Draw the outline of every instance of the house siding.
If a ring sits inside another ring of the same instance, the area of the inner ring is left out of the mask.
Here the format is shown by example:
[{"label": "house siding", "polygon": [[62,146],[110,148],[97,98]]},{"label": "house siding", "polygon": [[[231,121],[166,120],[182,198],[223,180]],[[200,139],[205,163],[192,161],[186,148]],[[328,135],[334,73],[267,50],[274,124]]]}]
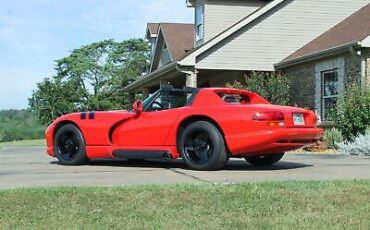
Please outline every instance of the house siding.
[{"label": "house siding", "polygon": [[170,54],[168,50],[169,49],[162,49],[160,56],[159,65],[158,63],[158,68],[160,68],[165,65],[171,62],[171,59]]},{"label": "house siding", "polygon": [[339,0],[287,0],[268,12],[263,16],[227,38],[204,53],[197,57],[196,69],[219,69],[242,70],[251,70],[274,71],[274,64],[279,62],[292,53],[341,21],[368,3],[370,0],[353,0],[349,1]]},{"label": "house siding", "polygon": [[[205,29],[204,40],[205,42],[211,39],[232,25],[236,23],[262,6],[266,3],[266,1],[256,0],[247,0],[249,1],[241,0],[227,0],[229,1],[221,0],[207,0],[205,3],[205,22],[204,20]],[[203,0],[199,2],[205,2]]]}]

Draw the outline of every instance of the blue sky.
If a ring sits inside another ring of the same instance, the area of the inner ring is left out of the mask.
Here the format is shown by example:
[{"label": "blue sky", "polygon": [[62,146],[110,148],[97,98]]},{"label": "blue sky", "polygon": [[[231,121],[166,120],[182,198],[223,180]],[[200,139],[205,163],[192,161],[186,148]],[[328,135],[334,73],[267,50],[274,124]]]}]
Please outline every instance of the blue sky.
[{"label": "blue sky", "polygon": [[47,77],[53,75],[54,60],[67,56],[70,51],[83,45],[109,38],[120,40],[144,36],[147,22],[193,22],[193,11],[185,6],[185,0],[158,0],[154,1],[146,0],[135,1],[131,0],[60,0],[56,1],[50,0],[0,0],[0,109],[19,109],[27,107],[27,99],[36,87],[36,83]]}]

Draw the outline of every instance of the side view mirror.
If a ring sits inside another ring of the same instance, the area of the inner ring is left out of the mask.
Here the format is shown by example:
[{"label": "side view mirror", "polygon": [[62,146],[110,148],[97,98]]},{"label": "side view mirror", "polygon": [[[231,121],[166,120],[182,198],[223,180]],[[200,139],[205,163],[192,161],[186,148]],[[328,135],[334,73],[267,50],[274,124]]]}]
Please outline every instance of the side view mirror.
[{"label": "side view mirror", "polygon": [[135,103],[133,105],[133,109],[139,116],[143,111],[143,106],[142,102],[138,100],[139,101],[135,101]]}]

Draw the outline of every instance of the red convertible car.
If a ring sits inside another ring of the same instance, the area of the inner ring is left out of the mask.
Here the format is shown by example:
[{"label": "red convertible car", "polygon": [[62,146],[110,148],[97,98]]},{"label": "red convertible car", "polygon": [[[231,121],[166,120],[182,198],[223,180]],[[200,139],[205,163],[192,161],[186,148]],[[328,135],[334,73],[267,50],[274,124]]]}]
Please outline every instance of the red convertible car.
[{"label": "red convertible car", "polygon": [[315,142],[322,137],[323,131],[316,127],[316,116],[314,112],[296,107],[292,107],[273,105],[257,94],[248,91],[225,88],[210,88],[200,89],[192,88],[176,89],[168,86],[161,89],[142,102],[136,100],[131,111],[87,112],[66,115],[55,120],[46,130],[47,151],[49,155],[57,158],[61,164],[70,165],[76,165],[85,163],[90,159],[112,158],[121,159],[176,159],[181,157],[189,168],[199,170],[213,170],[222,168],[229,158],[245,158],[249,163],[259,166],[271,165],[279,161],[286,151],[290,151]]}]

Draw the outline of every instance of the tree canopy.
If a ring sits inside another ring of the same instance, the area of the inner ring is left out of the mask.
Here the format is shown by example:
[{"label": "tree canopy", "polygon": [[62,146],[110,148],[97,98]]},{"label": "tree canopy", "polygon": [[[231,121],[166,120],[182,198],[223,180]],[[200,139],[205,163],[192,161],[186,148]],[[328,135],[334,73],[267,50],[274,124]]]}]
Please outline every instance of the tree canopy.
[{"label": "tree canopy", "polygon": [[56,61],[55,71],[56,75],[45,79],[41,82],[37,84],[37,88],[29,99],[29,107],[36,112],[41,123],[44,124],[49,124],[56,118],[64,114],[73,112],[90,110],[91,111],[118,109],[126,108],[128,104],[128,96],[121,90],[126,86],[144,73],[149,63],[149,45],[144,39],[131,39],[121,42],[117,42],[113,40],[106,40],[81,47],[72,51],[70,55]]}]

